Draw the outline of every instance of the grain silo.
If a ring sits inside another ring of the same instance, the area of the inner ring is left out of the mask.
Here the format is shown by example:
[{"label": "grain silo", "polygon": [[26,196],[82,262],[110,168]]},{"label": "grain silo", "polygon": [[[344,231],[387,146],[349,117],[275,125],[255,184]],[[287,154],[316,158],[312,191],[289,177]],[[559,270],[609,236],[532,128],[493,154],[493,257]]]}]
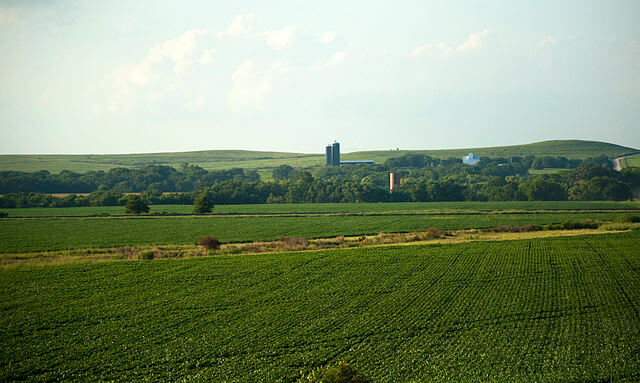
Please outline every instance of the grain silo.
[{"label": "grain silo", "polygon": [[326,148],[326,165],[333,165],[333,154],[332,147],[331,145],[327,145]]},{"label": "grain silo", "polygon": [[390,175],[389,193],[393,193],[394,189],[397,189],[399,184],[400,184],[400,177],[398,173],[391,172]]},{"label": "grain silo", "polygon": [[336,166],[339,166],[340,164],[340,145],[338,142],[334,142],[332,145],[332,164]]}]

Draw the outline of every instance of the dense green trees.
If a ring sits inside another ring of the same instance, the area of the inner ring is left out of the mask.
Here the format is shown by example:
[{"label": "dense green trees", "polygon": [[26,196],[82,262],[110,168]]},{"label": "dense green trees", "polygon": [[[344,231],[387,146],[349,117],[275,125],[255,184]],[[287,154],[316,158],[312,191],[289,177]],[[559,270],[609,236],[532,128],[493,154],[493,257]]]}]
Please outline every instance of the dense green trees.
[{"label": "dense green trees", "polygon": [[213,205],[210,200],[208,194],[205,192],[201,192],[195,197],[194,201],[194,205],[193,212],[199,214],[210,213],[213,207]]},{"label": "dense green trees", "polygon": [[[198,195],[205,193],[210,204],[345,202],[427,201],[442,201],[567,200],[625,200],[640,196],[640,168],[628,168],[620,172],[613,170],[603,158],[585,160],[574,169],[552,174],[531,176],[528,169],[537,161],[534,157],[484,158],[475,166],[466,166],[457,159],[444,160],[412,154],[389,160],[383,164],[364,164],[315,168],[310,171],[283,165],[273,170],[273,181],[260,181],[257,172],[235,168],[221,171],[208,171],[194,165],[185,164],[178,170],[163,166],[150,166],[139,169],[113,169],[107,172],[91,172],[80,174],[65,171],[58,174],[43,172],[26,173],[14,172],[0,172],[0,189],[18,191],[0,196],[0,208],[39,206],[80,206],[123,205],[128,201],[121,192],[125,190],[142,191],[141,198],[148,204],[193,204]],[[93,188],[90,195],[69,195],[63,198],[26,192],[30,190],[60,190],[65,185],[70,188]],[[388,191],[390,170],[398,173],[403,181],[392,195]],[[185,191],[166,194],[167,189]],[[555,161],[565,161],[561,158],[548,157]]]},{"label": "dense green trees", "polygon": [[24,172],[8,171],[0,172],[0,194],[16,192],[61,193],[89,193],[100,189],[109,190],[120,193],[153,190],[163,192],[187,192],[197,190],[221,182],[230,180],[241,181],[259,181],[259,176],[255,170],[246,170],[237,168],[222,170],[207,171],[195,165],[183,164],[180,171],[168,166],[154,165],[146,166],[138,169],[114,168],[108,171],[90,171],[83,174],[65,171],[58,174],[54,174],[44,171],[30,173]]},{"label": "dense green trees", "polygon": [[148,213],[150,209],[146,202],[138,195],[130,195],[128,198],[125,209],[125,212],[129,214],[135,214]]}]

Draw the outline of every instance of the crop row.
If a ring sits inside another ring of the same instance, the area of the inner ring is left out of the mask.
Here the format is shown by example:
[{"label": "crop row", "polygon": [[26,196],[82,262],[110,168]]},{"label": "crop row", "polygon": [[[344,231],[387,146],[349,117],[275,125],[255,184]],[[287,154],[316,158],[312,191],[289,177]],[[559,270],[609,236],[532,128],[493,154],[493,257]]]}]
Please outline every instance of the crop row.
[{"label": "crop row", "polygon": [[253,216],[231,217],[224,216],[188,217],[74,218],[70,219],[54,218],[10,219],[0,221],[0,253],[144,245],[195,244],[201,236],[213,235],[224,242],[242,242],[274,240],[283,236],[312,238],[350,235],[375,234],[381,232],[409,232],[426,230],[431,227],[443,229],[467,229],[492,227],[502,225],[515,225],[560,223],[568,220],[581,221],[593,219],[612,220],[618,214],[609,212],[589,213],[562,213],[481,214],[427,215],[333,216],[268,216]]},{"label": "crop row", "polygon": [[[334,213],[338,212],[355,213],[371,213],[425,211],[444,212],[463,210],[497,211],[504,210],[525,210],[529,211],[542,210],[636,210],[640,209],[639,202],[591,201],[508,201],[504,202],[408,202],[386,203],[328,203],[306,204],[263,204],[241,205],[216,205],[212,213],[223,214],[275,214],[298,213]],[[121,215],[125,214],[124,206],[99,206],[97,207],[46,208],[23,208],[3,209],[11,217],[52,216],[65,216],[114,215]],[[191,214],[194,208],[190,205],[151,205],[150,213]]]},{"label": "crop row", "polygon": [[303,371],[350,356],[358,367],[379,382],[428,381],[607,381],[612,374],[615,381],[640,379],[640,282],[639,231],[620,234],[503,242],[486,242],[433,246],[409,246],[184,260],[71,265],[34,269],[13,269],[0,272],[0,314],[4,319],[1,327],[0,380],[187,380],[255,382],[292,381]]}]

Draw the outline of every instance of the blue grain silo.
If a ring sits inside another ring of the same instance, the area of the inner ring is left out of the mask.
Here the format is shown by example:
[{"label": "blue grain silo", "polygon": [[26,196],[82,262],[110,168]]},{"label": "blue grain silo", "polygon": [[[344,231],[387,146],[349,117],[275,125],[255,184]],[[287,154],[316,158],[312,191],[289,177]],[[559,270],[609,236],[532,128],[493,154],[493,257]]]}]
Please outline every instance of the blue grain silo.
[{"label": "blue grain silo", "polygon": [[340,145],[338,142],[334,142],[332,145],[332,164],[336,166],[339,166],[340,164]]},{"label": "blue grain silo", "polygon": [[332,165],[333,163],[332,145],[327,145],[326,148],[326,165]]}]

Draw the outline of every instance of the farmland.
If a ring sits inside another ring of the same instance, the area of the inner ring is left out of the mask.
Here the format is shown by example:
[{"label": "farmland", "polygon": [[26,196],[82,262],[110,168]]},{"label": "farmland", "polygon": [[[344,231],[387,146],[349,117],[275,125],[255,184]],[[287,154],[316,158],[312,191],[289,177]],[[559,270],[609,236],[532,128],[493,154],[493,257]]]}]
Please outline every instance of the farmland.
[{"label": "farmland", "polygon": [[224,242],[244,242],[274,240],[283,236],[312,238],[348,235],[376,234],[382,232],[408,232],[425,230],[431,227],[442,229],[461,229],[484,228],[502,225],[515,225],[561,223],[565,221],[612,220],[621,212],[563,212],[527,212],[499,213],[477,212],[446,214],[334,214],[267,216],[246,216],[106,217],[3,219],[0,228],[0,253],[9,253],[54,250],[144,245],[193,244],[202,236],[212,235]]},{"label": "farmland", "polygon": [[[567,210],[602,210],[621,211],[640,210],[640,202],[588,201],[510,201],[506,202],[411,202],[389,203],[328,203],[306,204],[258,204],[236,205],[217,205],[213,210],[213,214],[283,214],[306,213],[422,213],[428,212],[435,213],[452,213],[458,211],[516,211]],[[49,208],[14,208],[0,210],[8,213],[8,217],[84,216],[103,215],[121,215],[125,214],[123,206],[97,206],[95,207]],[[150,214],[190,214],[193,210],[192,205],[151,205]]]},{"label": "farmland", "polygon": [[133,381],[188,380],[241,382],[294,381],[300,372],[350,356],[358,368],[378,382],[443,381],[629,381],[640,380],[640,259],[637,252],[640,235],[637,231],[617,234],[518,241],[406,246],[164,261],[86,264],[4,270],[0,275],[0,311],[3,317],[0,380],[106,380]]},{"label": "farmland", "polygon": [[621,165],[623,168],[628,167],[632,167],[632,166],[636,167],[640,167],[640,154],[636,154],[636,155],[624,157],[620,159]]},{"label": "farmland", "polygon": [[[323,148],[321,144],[316,154],[234,150],[218,150],[166,153],[93,155],[0,155],[0,171],[11,170],[32,172],[45,169],[56,174],[64,170],[77,172],[86,172],[90,170],[108,170],[116,167],[135,168],[150,165],[166,165],[178,168],[186,162],[198,165],[207,170],[227,169],[236,167],[248,169],[257,169],[263,177],[268,176],[268,169],[285,164],[301,168],[319,166],[324,163]],[[372,159],[377,163],[382,163],[389,158],[401,156],[409,153],[427,155],[437,158],[461,157],[471,152],[481,156],[495,157],[524,156],[532,155],[541,156],[562,156],[572,159],[583,159],[602,155],[614,157],[636,153],[637,149],[603,142],[576,140],[556,140],[529,144],[498,147],[433,150],[385,150],[345,153],[342,160]]]}]

